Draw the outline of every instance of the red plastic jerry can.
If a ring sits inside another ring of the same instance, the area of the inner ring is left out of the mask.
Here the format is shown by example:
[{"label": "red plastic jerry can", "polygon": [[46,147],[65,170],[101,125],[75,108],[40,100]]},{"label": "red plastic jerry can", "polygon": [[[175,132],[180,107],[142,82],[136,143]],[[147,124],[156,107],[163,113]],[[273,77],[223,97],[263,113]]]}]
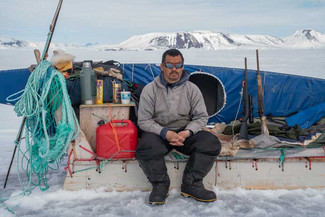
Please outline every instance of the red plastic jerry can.
[{"label": "red plastic jerry can", "polygon": [[[97,157],[100,159],[108,159],[114,156],[112,159],[127,159],[134,158],[135,152],[138,142],[137,129],[135,125],[129,120],[112,120],[111,122],[101,126],[97,127],[96,132],[96,141]],[[119,151],[115,136],[112,124],[114,126],[117,138],[119,143],[120,151]]]}]

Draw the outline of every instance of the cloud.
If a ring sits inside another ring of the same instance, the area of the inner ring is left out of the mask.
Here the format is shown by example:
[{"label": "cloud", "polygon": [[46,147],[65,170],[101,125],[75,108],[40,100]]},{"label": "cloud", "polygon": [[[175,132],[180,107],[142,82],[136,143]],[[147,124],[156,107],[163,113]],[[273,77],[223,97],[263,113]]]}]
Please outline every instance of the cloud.
[{"label": "cloud", "polygon": [[[191,0],[118,0],[86,0],[64,0],[62,8],[53,40],[60,40],[70,42],[92,42],[97,41],[101,43],[118,43],[136,34],[142,34],[152,32],[166,32],[200,30],[212,30],[233,33],[258,34],[270,34],[276,36],[282,36],[292,34],[296,29],[312,28],[325,33],[325,18],[324,1],[290,0],[272,0],[268,1],[252,0],[245,1],[237,0],[220,1],[210,0],[199,1]],[[0,34],[7,34],[25,39],[36,40],[44,40],[56,8],[58,1],[54,0],[9,0],[11,1],[1,0],[1,13]]]}]

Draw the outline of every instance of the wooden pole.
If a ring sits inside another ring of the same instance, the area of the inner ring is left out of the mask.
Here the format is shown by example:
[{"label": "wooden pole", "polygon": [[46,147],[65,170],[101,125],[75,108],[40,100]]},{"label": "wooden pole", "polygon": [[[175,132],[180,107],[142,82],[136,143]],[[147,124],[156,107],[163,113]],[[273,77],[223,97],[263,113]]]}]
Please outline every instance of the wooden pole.
[{"label": "wooden pole", "polygon": [[266,118],[264,115],[264,94],[262,85],[262,81],[260,73],[259,64],[259,59],[258,50],[256,49],[257,67],[257,85],[258,103],[258,112],[261,119],[261,133],[267,135],[269,135],[269,132],[266,123]]}]

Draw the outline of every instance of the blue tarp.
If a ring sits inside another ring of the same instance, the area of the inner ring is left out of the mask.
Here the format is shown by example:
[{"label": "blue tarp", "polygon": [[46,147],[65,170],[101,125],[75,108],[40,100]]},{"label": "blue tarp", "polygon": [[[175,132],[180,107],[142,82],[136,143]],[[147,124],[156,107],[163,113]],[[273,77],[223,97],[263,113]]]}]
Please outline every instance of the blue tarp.
[{"label": "blue tarp", "polygon": [[[274,116],[288,116],[296,112],[301,111],[325,101],[325,80],[323,79],[300,76],[263,71],[261,71],[262,81],[264,89],[264,93],[265,115],[270,114]],[[224,122],[228,123],[235,119],[240,99],[240,94],[244,77],[244,69],[190,65],[185,65],[185,69],[192,73],[192,72],[199,71],[210,73],[219,78],[225,87],[226,93],[226,105],[222,111],[215,116],[210,118],[209,122]],[[125,69],[125,77],[135,82],[145,84],[153,80],[153,75],[156,76],[160,73],[160,69],[159,65],[151,64],[125,64],[121,66]],[[257,109],[258,111],[256,70],[248,70],[248,85],[249,95],[252,95],[253,99],[254,117],[258,117]],[[242,106],[240,110],[242,112]]]},{"label": "blue tarp", "polygon": [[325,102],[311,107],[307,109],[289,117],[285,119],[288,125],[291,126],[298,125],[303,129],[305,129],[311,127],[312,125],[323,117],[325,116]]},{"label": "blue tarp", "polygon": [[[262,83],[264,86],[265,114],[271,114],[274,116],[288,116],[293,113],[302,111],[318,104],[325,102],[325,80],[316,78],[276,73],[272,72],[261,71]],[[235,119],[240,99],[240,94],[244,77],[244,69],[190,65],[185,65],[185,69],[191,73],[197,71],[207,72],[219,78],[225,87],[226,95],[226,105],[222,111],[216,115],[210,118],[209,122],[224,122],[228,123]],[[0,71],[0,103],[6,103],[6,97],[11,94],[21,89],[25,86],[29,73],[28,69],[16,69],[18,70]],[[137,83],[146,84],[151,81],[160,73],[160,69],[159,65],[153,64],[122,64],[121,67],[125,72],[125,78]],[[256,70],[248,70],[248,85],[249,93],[253,98],[254,117],[258,116],[257,111],[258,107],[257,98],[257,91]]]},{"label": "blue tarp", "polygon": [[8,102],[7,103],[6,98],[10,95],[24,89],[28,79],[30,72],[26,67],[25,69],[21,69],[7,70],[0,71],[0,103],[4,104],[11,103],[9,104],[14,104],[18,101]]}]

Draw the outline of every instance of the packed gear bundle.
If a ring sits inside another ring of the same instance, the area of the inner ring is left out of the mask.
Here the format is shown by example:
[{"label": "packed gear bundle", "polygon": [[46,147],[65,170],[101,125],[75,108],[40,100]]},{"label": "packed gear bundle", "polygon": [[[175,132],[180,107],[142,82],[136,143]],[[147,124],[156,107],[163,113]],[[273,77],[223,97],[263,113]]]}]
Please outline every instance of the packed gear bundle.
[{"label": "packed gear bundle", "polygon": [[73,70],[73,65],[74,59],[75,57],[61,50],[59,50],[52,53],[54,54],[53,57],[51,59],[52,64],[54,65],[56,69],[62,73],[66,79],[69,77]]},{"label": "packed gear bundle", "polygon": [[[129,88],[128,84],[123,81],[123,70],[119,68],[119,62],[111,60],[106,62],[92,62],[92,68],[95,72],[95,76],[97,77],[97,80],[103,80],[103,103],[113,103],[113,84],[121,84],[121,90],[128,90]],[[74,70],[70,76],[66,81],[68,92],[69,93],[72,105],[78,106],[82,103],[81,88],[81,82],[80,75],[82,67],[82,63],[74,63]]]}]

